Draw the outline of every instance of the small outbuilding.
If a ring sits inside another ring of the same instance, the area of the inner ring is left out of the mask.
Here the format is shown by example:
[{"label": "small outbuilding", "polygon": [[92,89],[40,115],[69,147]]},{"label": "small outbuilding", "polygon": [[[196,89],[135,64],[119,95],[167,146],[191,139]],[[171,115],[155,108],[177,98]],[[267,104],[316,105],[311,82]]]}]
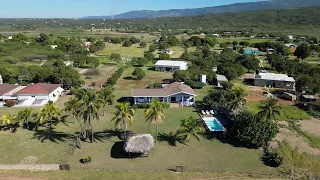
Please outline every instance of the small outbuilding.
[{"label": "small outbuilding", "polygon": [[179,70],[187,70],[188,68],[188,63],[184,61],[176,61],[164,60],[160,60],[156,62],[155,67],[156,70],[167,72],[173,72]]},{"label": "small outbuilding", "polygon": [[251,54],[257,54],[255,55],[259,54],[259,50],[256,48],[244,48],[244,54],[248,55]]},{"label": "small outbuilding", "polygon": [[129,158],[134,157],[147,157],[149,153],[153,150],[154,146],[154,140],[151,134],[137,134],[136,135],[132,135],[127,137],[124,143],[124,145],[123,150],[127,153],[129,153]]},{"label": "small outbuilding", "polygon": [[221,87],[221,83],[223,82],[227,82],[228,80],[226,77],[226,76],[218,74],[216,74],[217,78],[216,76],[217,82],[217,86],[220,87]]}]

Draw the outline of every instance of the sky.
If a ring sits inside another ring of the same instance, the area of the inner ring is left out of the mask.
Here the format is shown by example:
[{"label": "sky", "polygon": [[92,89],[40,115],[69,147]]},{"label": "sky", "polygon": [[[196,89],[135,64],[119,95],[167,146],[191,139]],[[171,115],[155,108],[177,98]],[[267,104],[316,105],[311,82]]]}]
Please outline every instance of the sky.
[{"label": "sky", "polygon": [[114,15],[134,10],[156,10],[177,9],[190,8],[209,7],[222,5],[243,2],[251,2],[262,1],[260,0],[9,0],[2,0],[1,5],[0,18],[78,18],[88,16],[110,15]]}]

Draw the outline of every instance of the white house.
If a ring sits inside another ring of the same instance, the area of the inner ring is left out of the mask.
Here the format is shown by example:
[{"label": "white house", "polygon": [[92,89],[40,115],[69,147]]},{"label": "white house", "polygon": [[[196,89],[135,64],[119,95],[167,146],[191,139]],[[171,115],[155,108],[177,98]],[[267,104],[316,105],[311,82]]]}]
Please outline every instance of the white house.
[{"label": "white house", "polygon": [[294,89],[295,87],[295,82],[294,78],[284,74],[266,73],[260,73],[254,75],[254,84],[255,86],[268,87],[277,88]]},{"label": "white house", "polygon": [[221,87],[221,83],[223,82],[227,82],[228,80],[224,75],[216,74],[217,78],[216,76],[217,82],[217,86],[220,87]]},{"label": "white house", "polygon": [[43,106],[49,102],[50,101],[56,102],[59,98],[64,90],[61,86],[61,84],[52,84],[42,83],[38,83],[36,84],[32,84],[28,86],[13,85],[7,84],[0,84],[0,100],[3,102],[0,102],[0,106],[4,105],[5,100],[16,100],[16,106],[23,106],[21,107],[30,106]]},{"label": "white house", "polygon": [[188,68],[188,63],[184,61],[177,61],[163,60],[159,60],[155,65],[156,70],[158,70],[166,72],[172,72],[178,70],[187,70]]},{"label": "white house", "polygon": [[132,91],[132,95],[134,98],[134,104],[137,104],[150,103],[153,98],[158,98],[162,102],[177,103],[181,106],[195,106],[195,96],[196,96],[192,88],[189,86],[182,83],[175,82],[171,84],[163,87],[164,88],[158,89],[133,89]]},{"label": "white house", "polygon": [[287,35],[288,39],[293,40],[293,36],[291,35]]},{"label": "white house", "polygon": [[48,45],[53,49],[55,49],[59,46],[56,45]]},{"label": "white house", "polygon": [[74,62],[72,61],[63,61],[63,63],[67,66],[73,66]]}]

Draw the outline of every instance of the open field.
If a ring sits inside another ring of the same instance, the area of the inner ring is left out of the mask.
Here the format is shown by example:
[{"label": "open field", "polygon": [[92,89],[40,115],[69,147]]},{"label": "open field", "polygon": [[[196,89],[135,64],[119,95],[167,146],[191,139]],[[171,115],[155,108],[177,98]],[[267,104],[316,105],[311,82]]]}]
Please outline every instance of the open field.
[{"label": "open field", "polygon": [[117,53],[119,54],[123,57],[143,57],[145,51],[148,51],[148,47],[144,48],[142,48],[138,45],[140,44],[135,44],[130,47],[122,47],[122,44],[120,44],[104,43],[106,44],[105,48],[101,51],[98,52],[97,55],[102,56],[108,56],[112,54],[113,53]]},{"label": "open field", "polygon": [[96,87],[99,88],[100,88],[100,86],[105,84],[106,83],[108,78],[113,75],[117,68],[116,66],[99,66],[101,67],[97,67],[97,71],[98,70],[100,74],[96,75],[87,75],[86,73],[82,74],[82,78],[85,79],[85,85],[89,86],[90,85],[94,82],[96,83]]},{"label": "open field", "polygon": [[194,172],[174,173],[169,171],[165,172],[114,172],[99,170],[72,170],[70,171],[59,171],[39,172],[17,171],[9,171],[1,172],[0,179],[17,180],[70,180],[85,179],[96,180],[100,179],[129,180],[184,180],[195,180],[218,179],[228,179],[232,180],[237,179],[243,179],[252,180],[256,179],[263,180],[275,180],[286,179],[283,177],[273,177],[267,176],[246,174],[230,173],[210,173],[206,172],[200,173]]}]

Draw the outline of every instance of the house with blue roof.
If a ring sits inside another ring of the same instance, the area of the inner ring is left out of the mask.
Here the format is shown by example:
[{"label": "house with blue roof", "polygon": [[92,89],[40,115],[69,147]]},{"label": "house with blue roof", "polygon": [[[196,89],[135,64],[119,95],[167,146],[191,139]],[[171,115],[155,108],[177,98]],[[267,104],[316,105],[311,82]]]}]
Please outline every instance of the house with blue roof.
[{"label": "house with blue roof", "polygon": [[244,54],[249,55],[250,54],[254,54],[258,55],[259,54],[259,50],[256,48],[245,48],[244,50]]}]

